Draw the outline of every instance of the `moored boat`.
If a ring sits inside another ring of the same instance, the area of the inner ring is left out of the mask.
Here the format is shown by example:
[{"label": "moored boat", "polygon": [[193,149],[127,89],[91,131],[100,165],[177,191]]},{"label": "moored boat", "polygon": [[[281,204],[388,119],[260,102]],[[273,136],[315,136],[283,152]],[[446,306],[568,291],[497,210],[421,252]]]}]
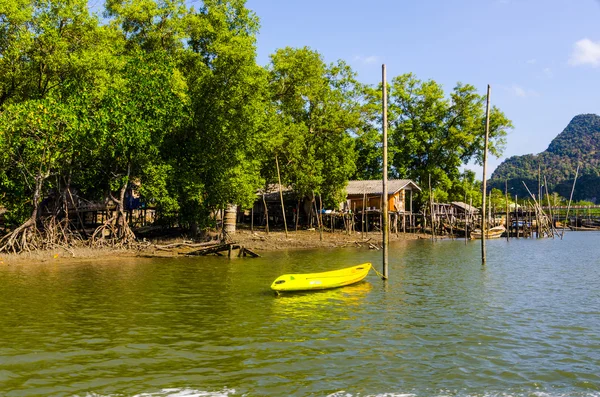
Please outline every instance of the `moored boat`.
[{"label": "moored boat", "polygon": [[[490,230],[486,230],[486,239],[489,239],[500,238],[506,231],[505,227],[500,225],[489,229]],[[475,229],[471,232],[470,237],[472,239],[481,239],[482,237],[482,233],[481,229]]]},{"label": "moored boat", "polygon": [[581,225],[583,226],[569,226],[570,230],[575,231],[600,231],[600,227],[594,226],[587,226]]},{"label": "moored boat", "polygon": [[320,290],[340,287],[360,282],[366,277],[372,266],[371,263],[364,263],[362,264],[337,270],[317,273],[291,274],[286,274],[279,277],[271,284],[271,289],[277,292]]}]

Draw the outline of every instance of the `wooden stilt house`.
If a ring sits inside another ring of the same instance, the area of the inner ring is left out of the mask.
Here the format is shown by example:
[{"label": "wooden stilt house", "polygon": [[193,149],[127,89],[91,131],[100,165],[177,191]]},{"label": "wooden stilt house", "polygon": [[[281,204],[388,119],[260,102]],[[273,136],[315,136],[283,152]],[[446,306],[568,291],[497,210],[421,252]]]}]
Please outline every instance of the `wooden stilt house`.
[{"label": "wooden stilt house", "polygon": [[[379,222],[381,215],[381,208],[383,189],[381,180],[365,180],[361,181],[349,181],[347,188],[347,199],[344,210],[351,211],[356,214],[360,213],[365,215],[360,222],[365,224],[366,231],[380,226]],[[396,233],[400,227],[404,232],[415,227],[415,218],[413,210],[413,194],[420,192],[421,190],[418,185],[411,180],[388,180],[388,209],[391,218],[389,224]]]}]

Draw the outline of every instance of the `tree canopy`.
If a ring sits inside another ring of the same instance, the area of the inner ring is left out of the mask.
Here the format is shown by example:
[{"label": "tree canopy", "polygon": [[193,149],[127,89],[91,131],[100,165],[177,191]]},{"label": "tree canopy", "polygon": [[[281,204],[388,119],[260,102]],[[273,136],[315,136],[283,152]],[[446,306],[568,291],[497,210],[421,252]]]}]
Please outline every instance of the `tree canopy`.
[{"label": "tree canopy", "polygon": [[[414,179],[420,186],[428,187],[429,181],[436,192],[436,200],[445,201],[449,199],[464,200],[461,196],[455,197],[449,196],[455,183],[461,179],[460,167],[471,161],[481,163],[483,156],[483,143],[485,135],[485,119],[484,96],[480,95],[472,85],[458,84],[447,98],[441,86],[433,80],[421,81],[412,74],[406,74],[393,78],[390,90],[390,108],[389,115],[391,142],[393,157],[391,162],[397,177]],[[503,151],[507,130],[513,126],[503,113],[495,107],[490,112],[490,153],[497,156]]]},{"label": "tree canopy", "polygon": [[[11,232],[0,238],[0,251],[36,248],[60,227],[63,245],[83,232],[71,223],[68,212],[79,200],[114,207],[116,215],[105,220],[92,235],[100,241],[129,242],[136,238],[127,225],[125,197],[134,190],[141,194],[144,202],[156,208],[158,220],[194,231],[211,224],[210,214],[231,204],[251,208],[260,189],[279,180],[275,164],[279,164],[282,183],[291,188],[298,198],[320,196],[325,206],[335,207],[345,199],[344,189],[349,178],[368,179],[381,177],[381,88],[360,83],[356,74],[345,61],[326,62],[326,56],[308,47],[277,49],[266,66],[256,64],[256,36],[259,30],[259,19],[242,0],[202,0],[195,9],[182,0],[107,0],[101,17],[89,11],[87,0],[0,0],[0,206],[5,207]],[[391,79],[389,117],[392,177],[409,178],[425,186],[430,175],[437,200],[475,198],[478,185],[473,173],[460,171],[468,161],[481,161],[484,119],[483,98],[472,85],[458,83],[448,97],[437,82],[420,80],[410,73]],[[499,109],[492,109],[491,153],[500,154],[510,122]]]}]

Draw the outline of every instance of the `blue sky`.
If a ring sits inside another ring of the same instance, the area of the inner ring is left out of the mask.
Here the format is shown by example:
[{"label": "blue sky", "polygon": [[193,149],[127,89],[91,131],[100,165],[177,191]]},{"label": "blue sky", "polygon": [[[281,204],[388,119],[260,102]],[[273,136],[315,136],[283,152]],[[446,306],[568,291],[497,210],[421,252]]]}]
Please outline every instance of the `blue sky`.
[{"label": "blue sky", "polygon": [[[362,82],[376,84],[381,80],[381,65],[386,63],[388,79],[410,71],[423,80],[433,79],[442,85],[448,93],[458,82],[473,84],[483,95],[488,84],[492,86],[491,103],[502,110],[513,122],[515,128],[508,133],[505,154],[499,159],[489,157],[487,177],[506,157],[544,151],[554,137],[560,133],[576,114],[600,112],[600,0],[375,0],[367,1],[345,0],[248,0],[246,6],[257,14],[262,23],[258,40],[258,62],[262,65],[269,63],[269,55],[279,48],[308,46],[322,54],[327,63],[342,59],[351,65]],[[481,180],[481,167],[468,166],[476,172]]]}]

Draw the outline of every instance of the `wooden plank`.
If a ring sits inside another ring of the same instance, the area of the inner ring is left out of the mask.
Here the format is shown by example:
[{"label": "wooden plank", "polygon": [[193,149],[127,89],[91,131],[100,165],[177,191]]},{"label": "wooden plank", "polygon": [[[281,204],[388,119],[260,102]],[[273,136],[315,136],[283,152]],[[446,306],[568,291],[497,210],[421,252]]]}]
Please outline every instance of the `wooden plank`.
[{"label": "wooden plank", "polygon": [[219,253],[219,252],[229,250],[229,248],[230,244],[224,243],[226,244],[219,244],[204,248],[194,251],[187,253],[187,255],[194,256],[199,256],[212,254]]},{"label": "wooden plank", "polygon": [[213,254],[217,255],[222,256],[221,252],[228,251],[228,256],[231,257],[231,251],[235,249],[239,249],[241,253],[237,256],[243,256],[259,257],[261,256],[247,248],[243,247],[238,244],[234,243],[221,243],[223,244],[218,244],[187,253],[184,255],[191,256],[203,256]]}]

